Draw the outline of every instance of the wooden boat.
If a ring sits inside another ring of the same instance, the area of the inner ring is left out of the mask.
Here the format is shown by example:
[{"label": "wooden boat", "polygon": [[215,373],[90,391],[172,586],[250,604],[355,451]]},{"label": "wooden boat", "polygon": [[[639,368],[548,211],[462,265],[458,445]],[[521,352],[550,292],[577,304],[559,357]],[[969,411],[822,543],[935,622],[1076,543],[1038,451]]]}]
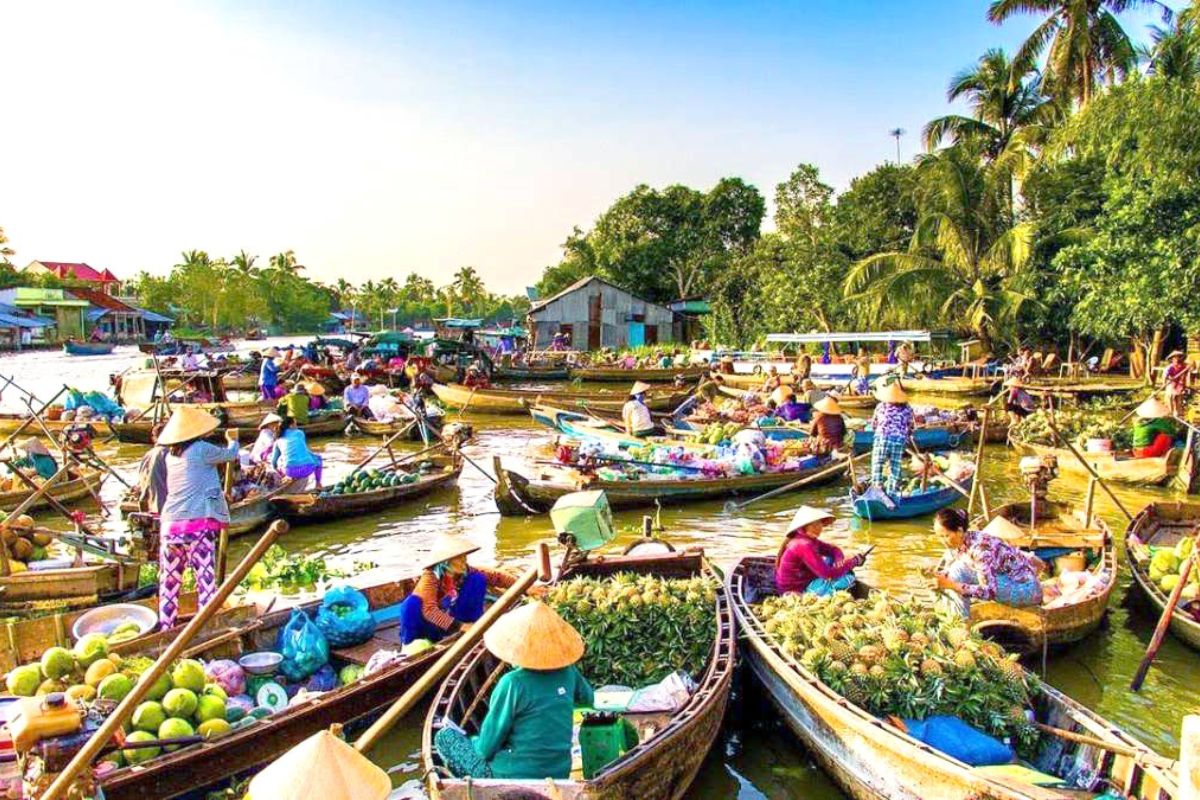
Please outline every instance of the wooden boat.
[{"label": "wooden boat", "polygon": [[[1084,521],[1084,512],[1065,504],[1043,500],[1038,503],[1036,524],[1030,533],[1031,505],[1027,502],[1005,504],[993,511],[993,517],[1003,517],[1027,531],[1027,538],[1009,543],[1030,551],[1046,548],[1073,548],[1089,556],[1088,575],[1097,578],[1099,590],[1078,602],[1058,605],[1053,599],[1037,608],[1019,608],[991,601],[971,602],[971,621],[977,627],[986,627],[988,637],[1000,640],[1008,650],[1026,653],[1039,652],[1044,644],[1051,647],[1068,645],[1080,641],[1098,628],[1107,610],[1111,594],[1117,583],[1117,564],[1114,538],[1104,519],[1094,515],[1090,525]],[[1004,628],[1012,629],[1013,635],[1001,633]],[[982,527],[986,520],[977,520],[976,527]]]},{"label": "wooden boat", "polygon": [[239,371],[225,372],[221,377],[221,382],[226,391],[257,391],[259,375],[254,372]]},{"label": "wooden boat", "polygon": [[[435,455],[426,460],[434,465],[430,472],[420,473],[416,482],[351,494],[336,495],[324,493],[287,494],[273,497],[271,503],[277,513],[293,524],[329,520],[375,513],[455,484],[461,472],[461,459],[456,455]],[[399,470],[389,465],[378,470],[384,474]]]},{"label": "wooden boat", "polygon": [[[310,415],[310,421],[298,427],[309,437],[336,435],[345,431],[350,420],[341,412],[329,412]],[[152,430],[157,423],[152,418],[147,416],[136,419],[112,423],[112,429],[118,440],[124,443],[151,444]],[[228,423],[221,426],[209,437],[213,442],[224,441],[224,431],[237,427],[240,443],[252,443],[259,435],[258,425],[271,409],[264,405],[259,418],[250,424],[236,424]]]},{"label": "wooden boat", "polygon": [[0,613],[21,615],[55,609],[87,607],[117,600],[138,586],[140,564],[114,560],[86,559],[81,566],[68,566],[15,572],[0,578]]},{"label": "wooden boat", "polygon": [[[942,508],[947,507],[963,497],[962,493],[952,487],[930,479],[930,484],[925,492],[891,497],[891,506],[881,499],[866,497],[862,495],[854,496],[852,502],[853,511],[856,516],[871,521],[905,519],[930,515]],[[959,483],[969,494],[973,482],[973,477]]]},{"label": "wooden boat", "polygon": [[108,355],[112,353],[115,348],[116,344],[112,342],[89,342],[69,340],[63,344],[63,353],[70,356],[87,356]]},{"label": "wooden boat", "polygon": [[[98,490],[106,475],[102,470],[81,470],[57,482],[45,493],[62,504],[68,504],[91,497]],[[22,488],[17,490],[0,492],[0,511],[10,511],[15,509],[33,493],[32,489]],[[45,508],[50,506],[50,501],[43,496],[33,503],[29,510]]]},{"label": "wooden boat", "polygon": [[[237,536],[252,532],[263,527],[277,516],[271,501],[276,498],[289,493],[295,488],[296,481],[287,481],[273,489],[243,499],[229,505],[230,522],[227,529],[230,536]],[[135,498],[131,492],[122,501],[120,509],[129,522],[136,535],[143,537],[142,546],[147,553],[156,552],[157,548],[153,538],[157,524],[157,518],[140,512]]]},{"label": "wooden boat", "polygon": [[[823,768],[853,800],[1074,800],[1096,797],[1094,793],[1068,789],[1041,788],[990,774],[932,749],[848,701],[780,648],[750,607],[774,592],[774,559],[770,557],[744,557],[728,574],[729,592],[744,641],[744,659],[789,727]],[[1159,760],[1149,748],[1111,723],[1046,684],[1041,684],[1035,710],[1039,721],[1112,744],[1119,749],[1132,749],[1138,756],[1119,755],[1060,740],[1042,748],[1032,767],[1051,774],[1062,758],[1086,758],[1099,783],[1111,783],[1123,796],[1137,800],[1181,800],[1175,774],[1150,763]]]},{"label": "wooden boat", "polygon": [[[676,800],[684,796],[717,737],[729,698],[736,659],[736,633],[727,593],[719,590],[713,622],[716,628],[714,646],[702,676],[696,676],[699,688],[680,709],[672,714],[624,714],[643,738],[638,745],[588,779],[521,781],[493,779],[460,779],[446,776],[435,756],[432,743],[434,731],[448,719],[472,733],[477,730],[487,710],[486,696],[504,666],[480,644],[470,651],[441,684],[425,722],[422,749],[423,765],[431,800],[501,800],[505,798],[555,797],[565,800],[605,800],[623,798],[642,800]],[[663,554],[607,557],[568,568],[559,578],[609,575],[620,572],[676,577],[715,574],[699,550]]]},{"label": "wooden boat", "polygon": [[[469,388],[460,384],[435,384],[433,390],[442,403],[453,408],[465,409],[479,414],[526,414],[530,405],[544,401],[569,406],[582,406],[619,410],[628,399],[627,394],[620,392],[590,391],[548,391],[528,389]],[[648,393],[645,399],[650,410],[671,410],[688,397],[686,393],[666,391]]]},{"label": "wooden boat", "polygon": [[[1156,616],[1161,616],[1168,602],[1168,595],[1150,578],[1145,566],[1132,556],[1135,549],[1156,545],[1172,547],[1182,539],[1194,536],[1196,527],[1200,522],[1200,503],[1170,502],[1157,502],[1145,506],[1128,526],[1125,543],[1135,587],[1156,611]],[[1170,631],[1183,642],[1195,649],[1200,649],[1200,623],[1177,608],[1173,611],[1170,623]]]},{"label": "wooden boat", "polygon": [[[1080,453],[1101,479],[1111,482],[1135,485],[1162,485],[1176,475],[1183,449],[1175,447],[1164,456],[1155,458],[1133,458],[1126,454],[1100,453],[1088,453],[1078,448]],[[1087,470],[1070,450],[1021,441],[1013,441],[1013,445],[1023,454],[1040,456],[1051,455],[1057,457],[1059,468],[1063,471],[1079,477],[1090,477]]]},{"label": "wooden boat", "polygon": [[494,462],[497,480],[494,491],[497,507],[503,515],[522,516],[531,513],[546,513],[561,496],[572,492],[586,490],[604,490],[613,508],[630,508],[707,500],[743,494],[756,494],[784,486],[804,478],[812,478],[811,485],[832,482],[845,473],[847,463],[843,460],[827,460],[808,470],[756,474],[718,478],[673,478],[650,480],[624,480],[610,481],[587,477],[570,468],[550,467],[543,469],[533,478],[528,478],[514,471],[503,468],[498,458]]},{"label": "wooden boat", "polygon": [[570,378],[587,382],[610,382],[631,383],[638,381],[649,383],[674,381],[678,375],[687,380],[697,380],[708,368],[703,366],[627,369],[619,367],[592,366],[590,367],[573,367],[570,371]]},{"label": "wooden boat", "polygon": [[966,377],[962,376],[930,377],[921,376],[916,378],[907,378],[902,380],[902,384],[907,391],[918,394],[946,396],[990,396],[998,390],[1002,379],[998,377]]},{"label": "wooden boat", "polygon": [[[876,398],[872,395],[840,395],[836,396],[839,406],[847,410],[866,410],[873,409],[877,402]],[[723,395],[740,399],[749,394],[761,395],[761,392],[745,389],[740,389],[729,386],[723,386],[719,389]]]},{"label": "wooden boat", "polygon": [[[2,412],[0,416],[0,434],[6,435],[16,432],[29,418],[29,414]],[[73,420],[51,419],[43,414],[42,423],[51,433],[57,435],[76,424]],[[41,425],[34,421],[24,427],[23,435],[44,437],[44,433]],[[91,425],[101,428],[107,424],[101,419],[92,418]]]},{"label": "wooden boat", "polygon": [[1146,389],[1146,384],[1142,379],[1124,378],[1110,376],[1094,380],[1083,380],[1072,378],[1063,379],[1036,377],[1023,382],[1024,387],[1029,393],[1041,396],[1048,396],[1063,400],[1077,400],[1093,397],[1126,395]]},{"label": "wooden boat", "polygon": [[[405,439],[409,441],[423,441],[420,427],[415,419],[410,418],[394,420],[389,422],[382,422],[358,416],[354,416],[351,421],[354,429],[365,435],[385,437],[389,437],[402,432],[406,433]],[[426,417],[427,432],[431,440],[439,437],[442,425],[442,417],[438,416]]]},{"label": "wooden boat", "polygon": [[[314,733],[336,723],[347,723],[376,711],[391,702],[427,670],[457,638],[452,634],[429,650],[397,662],[372,675],[272,715],[248,727],[235,730],[224,736],[167,753],[147,762],[108,773],[98,781],[107,800],[140,800],[144,798],[170,798],[211,786],[265,765]],[[193,649],[188,656],[205,660],[237,657],[254,652],[274,649],[280,629],[288,622],[293,609],[284,608],[263,614],[227,636],[214,639]],[[358,646],[330,650],[331,664],[338,670],[349,664],[365,665],[375,651],[398,649],[397,622],[378,628],[373,638]],[[362,588],[373,611],[395,605],[410,594],[415,584],[415,577]],[[299,606],[313,615],[320,603],[320,598]]]},{"label": "wooden boat", "polygon": [[498,364],[493,367],[491,378],[496,381],[515,380],[564,381],[569,378],[570,368],[564,363],[557,364],[512,366],[503,366]]}]

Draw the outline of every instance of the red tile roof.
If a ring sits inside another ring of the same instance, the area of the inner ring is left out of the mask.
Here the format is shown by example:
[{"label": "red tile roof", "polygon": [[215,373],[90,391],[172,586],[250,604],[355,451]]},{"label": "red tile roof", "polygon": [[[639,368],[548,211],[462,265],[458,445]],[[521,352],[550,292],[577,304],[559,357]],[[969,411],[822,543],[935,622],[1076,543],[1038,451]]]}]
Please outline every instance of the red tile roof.
[{"label": "red tile roof", "polygon": [[138,314],[140,311],[108,295],[91,289],[77,288],[70,288],[65,290],[80,299],[85,301],[96,307],[118,312]]},{"label": "red tile roof", "polygon": [[119,282],[118,278],[107,269],[100,271],[84,263],[39,261],[39,263],[62,279],[73,279],[88,282],[108,283]]}]

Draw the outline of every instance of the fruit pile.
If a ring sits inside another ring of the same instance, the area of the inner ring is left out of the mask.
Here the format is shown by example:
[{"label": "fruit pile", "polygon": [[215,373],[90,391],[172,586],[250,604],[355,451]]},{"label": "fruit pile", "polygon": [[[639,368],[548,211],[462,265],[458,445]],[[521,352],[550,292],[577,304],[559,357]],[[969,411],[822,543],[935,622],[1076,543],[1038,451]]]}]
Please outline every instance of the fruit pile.
[{"label": "fruit pile", "polygon": [[39,661],[13,668],[6,676],[6,688],[10,695],[28,697],[62,691],[74,699],[86,702],[98,698],[118,701],[124,698],[148,662],[143,659],[125,659],[118,655],[109,653],[108,640],[103,634],[90,634],[77,641],[73,649],[56,646],[46,650]]},{"label": "fruit pile", "polygon": [[595,687],[612,684],[637,688],[652,684],[680,669],[697,678],[706,667],[715,637],[713,618],[716,595],[716,583],[706,578],[671,579],[620,573],[608,579],[579,578],[561,583],[548,592],[546,601],[581,634],[588,647],[578,667]]},{"label": "fruit pile", "polygon": [[[1176,587],[1181,579],[1181,573],[1184,565],[1191,554],[1195,542],[1190,536],[1181,540],[1173,547],[1142,546],[1131,548],[1133,557],[1163,592],[1169,595]],[[1196,600],[1200,597],[1200,570],[1193,568],[1190,572],[1187,584],[1182,591],[1179,600],[1180,605]]]},{"label": "fruit pile", "polygon": [[731,440],[736,433],[742,429],[743,425],[733,422],[715,422],[707,425],[696,437],[698,442],[714,445]]},{"label": "fruit pile", "polygon": [[1038,688],[1036,678],[1026,672],[996,644],[979,638],[957,615],[934,611],[878,593],[859,601],[843,590],[827,597],[805,594],[770,597],[754,609],[767,634],[776,640],[782,650],[848,700],[880,718],[892,714],[908,720],[944,714],[957,716],[976,728],[1002,739],[1007,737],[1022,756],[1032,754],[1039,736],[1025,712]]},{"label": "fruit pile", "polygon": [[[228,695],[221,685],[207,677],[203,663],[195,660],[185,659],[178,662],[152,685],[144,700],[135,710],[130,720],[133,729],[126,737],[126,744],[189,737],[198,735],[208,739],[228,734],[242,714],[229,714]],[[118,765],[143,763],[159,755],[162,750],[173,751],[180,745],[167,745],[164,749],[156,746],[138,748],[132,747],[120,751],[120,759],[114,759]]]},{"label": "fruit pile", "polygon": [[320,497],[360,494],[398,486],[415,482],[418,478],[417,473],[385,472],[371,469],[358,472],[320,492]]},{"label": "fruit pile", "polygon": [[47,549],[53,540],[52,534],[34,531],[34,520],[28,515],[22,514],[10,520],[4,512],[0,511],[0,519],[3,523],[0,527],[0,536],[8,552],[12,572],[26,571],[28,562],[44,560],[47,556]]}]

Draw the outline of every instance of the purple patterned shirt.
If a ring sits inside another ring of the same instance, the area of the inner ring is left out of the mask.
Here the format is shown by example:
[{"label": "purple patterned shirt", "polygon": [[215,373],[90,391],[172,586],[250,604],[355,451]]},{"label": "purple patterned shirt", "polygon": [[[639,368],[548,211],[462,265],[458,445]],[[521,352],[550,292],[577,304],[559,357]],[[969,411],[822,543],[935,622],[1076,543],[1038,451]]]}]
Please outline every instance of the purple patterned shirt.
[{"label": "purple patterned shirt", "polygon": [[964,537],[965,548],[978,574],[979,581],[977,585],[966,584],[962,588],[962,595],[979,599],[990,600],[996,597],[997,577],[1006,576],[1014,583],[1024,584],[1030,581],[1037,582],[1037,572],[1027,554],[996,537],[979,531],[968,531]]},{"label": "purple patterned shirt", "polygon": [[911,436],[914,426],[914,415],[910,405],[906,403],[894,403],[880,402],[875,409],[872,420],[872,429],[876,436],[895,437],[906,440]]}]

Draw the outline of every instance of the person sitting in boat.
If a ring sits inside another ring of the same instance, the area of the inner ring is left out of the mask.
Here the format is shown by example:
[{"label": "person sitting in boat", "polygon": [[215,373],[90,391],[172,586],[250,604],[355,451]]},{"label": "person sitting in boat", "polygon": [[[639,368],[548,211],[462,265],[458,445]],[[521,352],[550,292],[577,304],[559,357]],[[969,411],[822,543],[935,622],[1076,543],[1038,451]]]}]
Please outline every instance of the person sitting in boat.
[{"label": "person sitting in boat", "polygon": [[305,386],[302,382],[296,381],[289,391],[279,402],[276,412],[282,417],[293,420],[296,424],[301,425],[307,424],[309,420],[309,396]]},{"label": "person sitting in boat", "polygon": [[197,354],[197,348],[193,347],[189,347],[182,357],[180,364],[180,368],[186,372],[194,372],[199,370],[201,366],[199,358]]},{"label": "person sitting in boat", "polygon": [[622,409],[622,418],[625,430],[628,435],[640,437],[647,436],[655,433],[655,427],[651,413],[645,401],[645,393],[651,389],[649,385],[638,380],[631,388],[628,401],[624,405]]},{"label": "person sitting in boat", "polygon": [[138,507],[139,511],[157,516],[161,514],[168,492],[166,459],[168,448],[159,443],[159,437],[166,424],[161,422],[154,425],[150,434],[151,447],[144,455],[139,465],[137,483],[135,487]]},{"label": "person sitting in boat", "polygon": [[865,555],[861,554],[846,558],[841,549],[820,539],[821,533],[836,517],[826,510],[805,505],[798,509],[785,533],[785,539],[778,550],[775,562],[775,585],[777,593],[812,593],[824,596],[839,590],[848,590],[855,582],[852,571],[865,562]]},{"label": "person sitting in boat", "polygon": [[328,405],[325,395],[326,391],[324,385],[317,381],[311,381],[306,384],[305,388],[309,397],[308,407],[310,412],[320,412],[326,409]]},{"label": "person sitting in boat", "polygon": [[809,423],[811,419],[811,406],[798,402],[794,391],[789,386],[782,386],[773,391],[772,398],[777,405],[776,416],[784,422],[790,422]]},{"label": "person sitting in boat", "polygon": [[1024,389],[1024,385],[1018,377],[1010,377],[1003,383],[1006,388],[1005,397],[1005,409],[1009,417],[1010,424],[1014,425],[1034,411],[1036,407],[1036,402],[1030,393]]},{"label": "person sitting in boat", "polygon": [[657,367],[661,369],[670,369],[673,365],[672,357],[666,353],[659,351],[657,358]]},{"label": "person sitting in boat", "polygon": [[728,375],[734,374],[734,361],[733,357],[729,355],[725,355],[720,358],[717,369],[719,374]]},{"label": "person sitting in boat", "polygon": [[346,413],[352,416],[364,416],[370,413],[368,407],[370,396],[370,390],[363,383],[360,375],[354,374],[351,379],[351,384],[343,391],[343,403]]},{"label": "person sitting in boat", "polygon": [[851,394],[861,396],[869,393],[869,377],[870,371],[869,362],[863,363],[861,359],[852,367],[851,376],[848,387]]},{"label": "person sitting in boat", "polygon": [[778,414],[778,404],[774,396],[766,400],[764,410],[760,416],[755,420],[754,425],[758,427],[771,427],[781,424]]},{"label": "person sitting in boat", "polygon": [[1168,365],[1164,371],[1163,382],[1164,395],[1173,415],[1182,416],[1184,412],[1184,401],[1189,385],[1189,378],[1192,367],[1186,363],[1185,354],[1179,350],[1174,350],[1167,357]]},{"label": "person sitting in boat", "polygon": [[489,388],[490,384],[485,373],[477,364],[473,363],[467,368],[463,384],[465,387],[473,389],[484,389]]},{"label": "person sitting in boat", "polygon": [[841,408],[836,399],[831,396],[825,396],[812,405],[813,419],[810,429],[814,452],[821,454],[827,454],[842,447],[846,437],[847,429],[845,418]]},{"label": "person sitting in boat", "polygon": [[285,417],[279,424],[280,432],[271,449],[270,461],[272,468],[289,479],[306,479],[311,476],[315,479],[315,487],[318,491],[322,486],[322,475],[323,461],[321,457],[309,450],[305,433],[296,426],[295,420]]},{"label": "person sitting in boat", "polygon": [[871,485],[891,495],[895,495],[899,492],[903,476],[903,457],[914,428],[914,414],[909,404],[907,395],[898,381],[891,381],[876,390],[877,405],[872,419],[873,443],[871,461]]},{"label": "person sitting in boat", "polygon": [[258,383],[263,401],[275,401],[278,397],[277,391],[279,379],[279,373],[278,366],[275,360],[279,355],[279,350],[273,346],[263,351]]},{"label": "person sitting in boat", "polygon": [[499,679],[491,693],[478,736],[469,737],[460,729],[448,726],[440,728],[434,738],[434,748],[450,773],[459,777],[538,781],[547,779],[566,780],[571,776],[574,709],[594,704],[594,691],[576,665],[586,649],[580,634],[553,609],[537,600],[506,613],[484,635],[485,646],[495,657],[513,667]]},{"label": "person sitting in boat", "polygon": [[895,358],[899,368],[899,374],[902,376],[907,376],[911,365],[915,358],[915,354],[913,346],[911,342],[905,341],[895,350]]},{"label": "person sitting in boat", "polygon": [[800,388],[799,402],[806,403],[810,406],[814,405],[821,399],[826,396],[826,393],[818,388],[812,379],[807,378],[799,382]]},{"label": "person sitting in boat", "polygon": [[281,432],[283,419],[279,414],[271,413],[265,416],[258,426],[259,434],[249,450],[248,459],[250,465],[269,463],[274,445]]},{"label": "person sitting in boat", "polygon": [[763,382],[762,390],[764,394],[772,392],[779,388],[782,384],[781,378],[776,366],[772,365],[768,369]]},{"label": "person sitting in boat", "polygon": [[961,600],[961,608],[966,616],[971,600],[990,600],[1016,607],[1040,606],[1043,598],[1040,577],[1046,566],[1039,559],[1006,542],[1005,538],[1024,537],[1024,532],[1006,519],[997,516],[983,531],[969,531],[967,513],[963,509],[942,508],[935,515],[933,529],[947,544],[949,549],[935,578],[940,589],[956,594]]},{"label": "person sitting in boat", "polygon": [[426,363],[417,373],[413,381],[413,385],[417,395],[428,396],[433,396],[433,387],[435,383],[435,378],[432,364]]},{"label": "person sitting in boat", "polygon": [[1134,458],[1159,458],[1166,455],[1174,445],[1175,437],[1177,433],[1176,427],[1171,417],[1171,408],[1152,395],[1134,410],[1136,418],[1132,430],[1132,446]]},{"label": "person sitting in boat", "polygon": [[467,557],[480,548],[467,540],[453,534],[442,534],[436,543],[411,594],[400,605],[400,640],[403,645],[419,639],[426,639],[435,642],[446,636],[458,625],[468,625],[477,621],[483,612],[486,595],[490,590],[497,594],[513,585],[515,579],[505,572],[470,566]]},{"label": "person sitting in boat", "polygon": [[792,373],[797,383],[798,384],[809,378],[811,374],[812,362],[811,356],[806,353],[800,353],[797,357],[793,367]]},{"label": "person sitting in boat", "polygon": [[26,455],[13,461],[12,466],[19,469],[32,469],[40,479],[47,480],[58,472],[59,465],[47,447],[37,437],[30,437],[23,440],[18,448]]}]

